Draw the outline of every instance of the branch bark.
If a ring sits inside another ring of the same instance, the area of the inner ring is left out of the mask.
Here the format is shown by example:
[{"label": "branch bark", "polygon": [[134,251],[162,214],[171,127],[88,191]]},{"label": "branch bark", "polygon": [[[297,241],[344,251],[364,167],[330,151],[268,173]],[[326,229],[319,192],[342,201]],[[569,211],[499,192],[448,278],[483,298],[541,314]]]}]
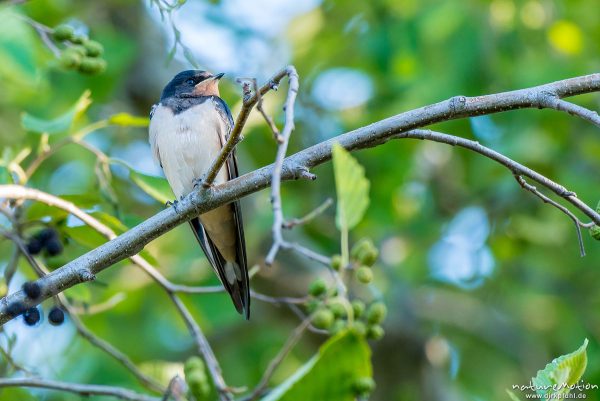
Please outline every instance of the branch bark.
[{"label": "branch bark", "polygon": [[[517,109],[548,107],[548,96],[561,98],[600,91],[600,72],[521,90],[476,97],[457,96],[439,103],[408,111],[341,135],[303,150],[284,159],[281,171],[281,180],[290,180],[302,178],[306,170],[330,160],[332,144],[337,142],[350,151],[378,146],[403,133],[438,122]],[[26,306],[32,306],[77,284],[95,279],[95,275],[117,262],[137,254],[147,243],[193,217],[270,186],[274,165],[269,165],[221,185],[208,188],[201,188],[185,197],[178,205],[176,212],[173,207],[160,212],[123,234],[70,262],[38,281],[42,289],[42,296],[36,301],[28,299],[21,290],[0,299],[0,325],[12,319],[7,310],[10,303],[21,302]],[[540,183],[568,201],[594,222],[600,225],[600,214],[561,186],[555,185],[543,178]],[[17,199],[18,186],[0,186],[0,198]],[[276,75],[283,77],[285,70]],[[523,175],[535,180],[532,175]]]},{"label": "branch bark", "polygon": [[118,399],[132,401],[160,401],[160,398],[144,395],[125,389],[117,387],[102,385],[87,385],[32,378],[12,378],[8,379],[0,379],[0,388],[7,387],[28,387],[41,388],[79,394],[83,396],[98,395],[114,397]]}]

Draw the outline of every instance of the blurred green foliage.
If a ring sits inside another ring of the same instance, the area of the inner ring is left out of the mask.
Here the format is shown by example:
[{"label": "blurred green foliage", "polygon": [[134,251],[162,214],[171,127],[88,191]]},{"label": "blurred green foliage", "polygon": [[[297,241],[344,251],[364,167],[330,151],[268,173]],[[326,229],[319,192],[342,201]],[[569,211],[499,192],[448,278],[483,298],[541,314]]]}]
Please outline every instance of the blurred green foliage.
[{"label": "blurred green foliage", "polygon": [[[600,385],[600,294],[599,243],[584,235],[587,256],[581,259],[571,220],[520,189],[509,171],[477,155],[439,144],[400,140],[354,154],[370,182],[370,205],[363,219],[350,234],[350,246],[363,237],[372,238],[381,255],[373,270],[375,294],[358,285],[351,289],[367,301],[383,298],[387,304],[386,337],[371,344],[375,389],[372,400],[502,400],[513,384],[524,384],[555,355],[563,355],[589,337],[586,382]],[[286,58],[268,60],[273,69],[261,72],[265,78],[291,61],[302,78],[290,152],[394,114],[460,94],[470,96],[524,87],[600,71],[596,0],[425,0],[324,1],[289,20],[278,36],[266,38],[274,48],[284,43]],[[121,233],[164,207],[142,190],[158,169],[152,163],[143,121],[113,116],[147,116],[163,85],[179,70],[191,68],[184,57],[165,65],[171,44],[169,19],[154,18],[153,6],[137,0],[117,1],[32,0],[16,7],[0,2],[0,180],[8,182],[11,162],[27,166],[39,152],[98,122],[104,122],[82,140],[102,150],[112,160],[102,160],[83,146],[70,143],[44,161],[27,182],[29,186],[66,198]],[[127,298],[104,312],[82,316],[89,329],[130,356],[145,371],[166,383],[196,351],[188,332],[164,293],[138,269],[125,261],[99,275],[97,282],[77,286],[66,293],[80,308],[100,304],[122,293]],[[600,143],[597,128],[568,115],[548,110],[525,110],[439,124],[434,129],[475,139],[565,185],[591,206],[599,200]],[[182,297],[212,342],[230,386],[253,386],[299,320],[289,310],[253,300],[252,321],[240,320],[226,295],[217,293]],[[64,327],[25,327],[19,319],[5,326],[22,338],[17,354],[35,371],[60,380],[143,389],[124,368]],[[482,276],[461,258],[451,268],[476,284],[467,287],[433,276],[430,249],[445,238],[460,212],[469,206],[483,210],[488,233],[482,245],[493,255],[493,270]],[[185,224],[147,245],[144,253],[171,281],[191,285],[213,285],[218,283]],[[85,31],[104,47],[105,73],[91,76],[63,68],[21,14],[52,28],[65,22]],[[262,268],[251,283],[255,290],[275,296],[305,296],[310,283],[318,276],[330,283],[327,271],[300,256],[282,252],[273,268]],[[105,241],[90,229],[76,224],[60,211],[27,202],[27,220],[48,219],[25,227],[24,236],[32,236],[48,222],[60,228],[65,244],[64,253],[43,259],[51,270]],[[329,163],[315,169],[318,181],[285,183],[282,190],[285,216],[302,216],[335,194],[333,167]],[[267,190],[242,200],[250,264],[261,264],[270,243],[272,217]],[[328,256],[342,253],[333,208],[286,235]],[[242,173],[272,162],[276,147],[258,115],[250,120],[238,152]],[[308,333],[276,372],[271,384],[282,384],[315,354],[326,337]],[[196,3],[206,4],[209,21],[237,38],[244,35],[264,39],[222,12],[230,1],[189,1],[172,14],[189,12]],[[7,388],[0,393],[0,400],[78,400],[79,396]],[[319,80],[326,71],[343,68],[360,74],[364,100],[341,107],[359,93],[358,78],[333,87]],[[220,88],[235,115],[240,106],[240,89],[232,78]],[[265,99],[265,106],[280,124],[285,86]],[[258,63],[258,55],[237,47],[230,62]],[[86,113],[74,118],[75,104],[88,89],[93,102]],[[598,111],[600,95],[581,95],[575,102]],[[35,277],[23,259],[14,285]],[[8,263],[13,246],[0,240],[0,264]],[[187,36],[181,41],[206,47],[212,38]],[[216,67],[198,56],[201,67],[215,71]],[[589,391],[587,400],[600,400],[599,391]],[[61,338],[69,343],[59,350]]]}]

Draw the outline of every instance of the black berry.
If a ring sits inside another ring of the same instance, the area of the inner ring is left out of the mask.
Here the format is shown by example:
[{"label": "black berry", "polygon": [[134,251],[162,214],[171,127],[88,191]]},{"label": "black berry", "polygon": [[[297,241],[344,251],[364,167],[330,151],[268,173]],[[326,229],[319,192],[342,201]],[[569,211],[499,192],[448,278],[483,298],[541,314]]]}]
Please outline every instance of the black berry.
[{"label": "black berry", "polygon": [[52,325],[56,326],[61,324],[64,322],[65,316],[64,312],[60,307],[54,306],[50,311],[48,315],[48,320]]},{"label": "black berry", "polygon": [[34,238],[30,238],[28,243],[27,244],[27,250],[31,255],[35,255],[39,254],[43,247],[43,245],[41,241],[37,238],[33,237]]},{"label": "black berry", "polygon": [[63,246],[59,239],[55,237],[48,240],[45,245],[46,250],[48,255],[51,256],[56,256],[60,254],[63,250]]},{"label": "black berry", "polygon": [[21,314],[25,311],[26,308],[25,305],[21,302],[16,301],[8,305],[7,310],[7,314],[12,317],[15,317]]},{"label": "black berry", "polygon": [[29,309],[28,309],[23,313],[23,317],[25,324],[29,326],[33,326],[39,322],[41,317],[40,311],[37,307],[33,307]]},{"label": "black berry", "polygon": [[29,298],[33,300],[34,300],[40,297],[41,293],[41,288],[39,284],[35,282],[31,281],[32,282],[27,282],[23,284],[23,290],[27,296]]},{"label": "black berry", "polygon": [[57,233],[55,229],[53,228],[45,228],[37,233],[35,237],[45,244],[48,241],[52,239],[57,237]]}]

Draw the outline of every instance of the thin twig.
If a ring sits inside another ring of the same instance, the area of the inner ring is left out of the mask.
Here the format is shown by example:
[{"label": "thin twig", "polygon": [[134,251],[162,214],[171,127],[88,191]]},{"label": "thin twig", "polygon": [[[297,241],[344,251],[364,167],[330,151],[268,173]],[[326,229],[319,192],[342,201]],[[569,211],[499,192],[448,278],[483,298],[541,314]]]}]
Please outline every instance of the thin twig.
[{"label": "thin twig", "polygon": [[92,395],[113,397],[118,399],[132,401],[160,401],[160,398],[148,396],[118,387],[102,385],[92,385],[71,383],[34,378],[2,378],[0,381],[0,388],[7,387],[27,387],[40,388],[67,392],[79,394],[86,397]]},{"label": "thin twig", "polygon": [[267,124],[271,130],[274,138],[278,143],[282,143],[283,139],[279,130],[273,120],[263,108],[263,98],[258,87],[256,79],[252,79],[253,86],[255,95],[256,94],[258,98],[256,107],[265,120]]},{"label": "thin twig", "polygon": [[0,346],[0,355],[8,364],[10,366],[16,371],[20,371],[28,375],[33,375],[33,372],[32,372],[15,361],[7,350]]},{"label": "thin twig", "polygon": [[556,95],[552,93],[546,93],[542,92],[540,102],[545,107],[565,112],[569,114],[580,118],[600,127],[600,116],[597,111],[593,111],[581,106],[561,99]]},{"label": "thin twig", "polygon": [[147,375],[137,368],[130,358],[106,341],[97,336],[88,329],[77,315],[64,296],[64,294],[59,294],[58,296],[63,308],[68,312],[71,321],[74,325],[79,335],[85,339],[90,343],[112,357],[128,370],[132,374],[133,374],[140,383],[150,390],[159,393],[163,393],[167,390],[153,378]]},{"label": "thin twig", "polygon": [[266,265],[271,265],[274,261],[279,249],[285,243],[282,233],[282,228],[284,221],[281,199],[280,188],[283,164],[286,156],[290,136],[295,127],[294,116],[294,107],[299,87],[299,77],[294,67],[288,67],[286,72],[288,76],[288,94],[284,105],[285,119],[284,127],[279,138],[276,158],[273,166],[271,184],[271,200],[274,217],[272,228],[273,243],[265,259]]},{"label": "thin twig", "polygon": [[46,46],[53,54],[57,58],[59,58],[61,53],[60,49],[56,46],[50,37],[51,32],[52,34],[52,29],[24,15],[18,14],[18,18],[23,20],[32,26]]},{"label": "thin twig", "polygon": [[304,216],[300,218],[294,218],[290,220],[286,221],[282,224],[282,228],[291,229],[296,226],[305,224],[317,217],[323,213],[333,204],[333,198],[328,198],[319,206]]},{"label": "thin twig", "polygon": [[169,292],[168,294],[183,318],[197,345],[199,353],[202,355],[213,380],[218,393],[219,399],[223,401],[228,401],[232,400],[230,389],[226,384],[223,378],[220,366],[207,340],[202,331],[183,302],[181,300],[176,294]]},{"label": "thin twig", "polygon": [[170,381],[166,391],[163,396],[161,401],[167,401],[171,398],[174,398],[176,400],[181,400],[183,395],[186,390],[186,386],[185,382],[179,375],[175,375]]},{"label": "thin twig", "polygon": [[521,187],[526,190],[532,193],[538,197],[545,203],[547,203],[555,207],[561,211],[565,214],[574,222],[580,250],[581,257],[584,257],[586,254],[581,231],[581,227],[590,228],[594,223],[584,223],[579,220],[574,214],[565,207],[538,191],[536,187],[526,182],[526,181],[522,176],[518,175],[513,175]]},{"label": "thin twig", "polygon": [[260,381],[254,389],[247,401],[254,401],[261,395],[268,384],[275,371],[298,342],[301,338],[304,332],[310,324],[310,318],[306,318],[302,322],[292,333],[274,359],[272,359],[262,377]]},{"label": "thin twig", "polygon": [[265,84],[257,90],[255,94],[244,98],[241,110],[237,118],[227,141],[216,158],[211,165],[203,179],[203,184],[205,188],[212,185],[219,171],[233,151],[236,145],[240,142],[243,129],[252,109],[263,95],[269,91],[277,87],[282,78],[288,74],[288,69],[294,67],[289,67],[280,71],[276,74]]},{"label": "thin twig", "polygon": [[103,302],[91,305],[84,304],[80,306],[81,305],[71,305],[74,314],[81,315],[93,315],[102,313],[112,309],[117,305],[126,299],[125,293],[119,292]]}]

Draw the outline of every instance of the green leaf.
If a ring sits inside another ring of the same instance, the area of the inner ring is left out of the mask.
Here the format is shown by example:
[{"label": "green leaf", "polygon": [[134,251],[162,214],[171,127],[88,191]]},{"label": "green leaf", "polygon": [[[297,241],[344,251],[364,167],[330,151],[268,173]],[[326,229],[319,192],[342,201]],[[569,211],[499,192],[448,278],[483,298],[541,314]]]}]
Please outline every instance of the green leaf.
[{"label": "green leaf", "polygon": [[108,120],[110,124],[114,125],[132,127],[145,127],[149,125],[149,118],[145,117],[134,116],[130,114],[126,113],[119,113],[111,116]]},{"label": "green leaf", "polygon": [[355,401],[356,397],[354,385],[357,380],[366,377],[372,377],[372,368],[370,358],[370,349],[364,337],[350,331],[344,331],[330,339],[320,348],[319,352],[290,377],[260,401],[297,401],[316,400],[339,401]]},{"label": "green leaf", "polygon": [[513,392],[507,389],[506,390],[506,391],[509,396],[511,400],[512,401],[521,401]]},{"label": "green leaf", "polygon": [[134,183],[140,187],[146,193],[156,200],[164,204],[175,198],[168,183],[164,178],[155,176],[146,175],[130,169],[130,177]]},{"label": "green leaf", "polygon": [[108,241],[106,238],[95,230],[85,225],[80,226],[70,227],[60,227],[61,232],[79,244],[89,249],[94,249],[98,247]]},{"label": "green leaf", "polygon": [[73,122],[77,120],[87,109],[91,103],[90,91],[86,90],[71,109],[62,115],[54,119],[48,120],[36,117],[26,113],[22,113],[21,123],[24,129],[35,133],[44,134],[42,133],[51,134],[65,132],[72,126]]},{"label": "green leaf", "polygon": [[536,376],[531,380],[538,394],[542,395],[555,394],[568,394],[570,390],[569,386],[576,384],[581,378],[587,366],[587,358],[586,349],[589,341],[586,338],[583,345],[575,351],[569,354],[561,356],[555,359],[542,370],[538,371]]},{"label": "green leaf", "polygon": [[[31,205],[27,210],[27,216],[28,220],[38,220],[48,216],[54,220],[58,220],[66,217],[68,213],[62,209],[45,204],[46,203],[36,202]],[[87,194],[58,195],[59,198],[72,203],[81,209],[90,209],[97,205],[100,201],[96,193],[89,193]]]},{"label": "green leaf", "polygon": [[337,227],[341,230],[349,230],[358,224],[363,217],[369,203],[369,181],[365,176],[364,168],[340,145],[335,143],[332,150],[335,181],[338,202],[336,213],[336,221]]},{"label": "green leaf", "polygon": [[136,185],[150,196],[159,202],[165,204],[174,198],[173,192],[165,178],[147,175],[139,172],[134,169],[126,162],[118,159],[111,159],[111,162],[119,164],[127,168],[130,174],[130,178]]},{"label": "green leaf", "polygon": [[124,224],[116,217],[104,212],[100,211],[94,211],[88,214],[92,216],[115,232],[117,235],[122,233],[128,230],[128,227]]}]

